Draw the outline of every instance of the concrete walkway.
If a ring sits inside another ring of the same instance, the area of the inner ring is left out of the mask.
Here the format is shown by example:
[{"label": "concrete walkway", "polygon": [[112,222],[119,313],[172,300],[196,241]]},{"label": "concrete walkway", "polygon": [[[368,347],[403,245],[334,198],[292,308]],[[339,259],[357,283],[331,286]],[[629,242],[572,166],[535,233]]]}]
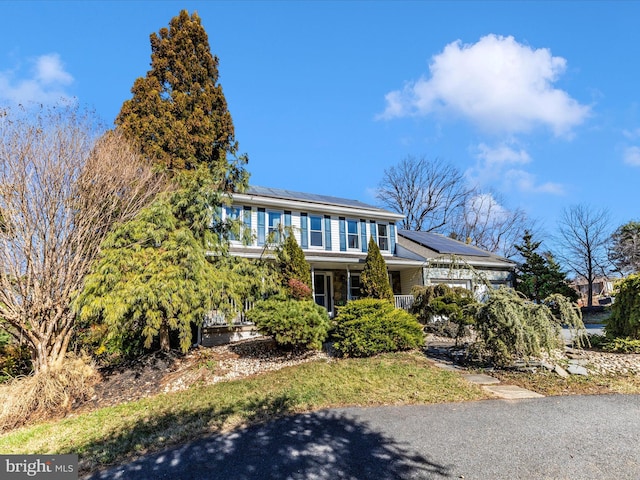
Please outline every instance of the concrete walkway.
[{"label": "concrete walkway", "polygon": [[486,391],[501,399],[510,400],[515,400],[529,398],[541,398],[545,396],[518,386],[502,384],[500,380],[487,374],[472,374],[466,373],[466,370],[457,366],[451,362],[439,360],[433,362],[433,365],[444,370],[453,371],[461,374],[464,379],[471,383],[479,385]]}]

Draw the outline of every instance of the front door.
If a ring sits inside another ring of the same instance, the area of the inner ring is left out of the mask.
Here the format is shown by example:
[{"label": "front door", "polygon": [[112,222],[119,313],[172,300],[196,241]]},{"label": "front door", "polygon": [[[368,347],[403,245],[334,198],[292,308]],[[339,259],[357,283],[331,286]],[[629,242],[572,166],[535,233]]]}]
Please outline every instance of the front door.
[{"label": "front door", "polygon": [[329,272],[314,272],[314,297],[317,304],[326,308],[331,317],[333,314],[333,287],[332,274]]}]

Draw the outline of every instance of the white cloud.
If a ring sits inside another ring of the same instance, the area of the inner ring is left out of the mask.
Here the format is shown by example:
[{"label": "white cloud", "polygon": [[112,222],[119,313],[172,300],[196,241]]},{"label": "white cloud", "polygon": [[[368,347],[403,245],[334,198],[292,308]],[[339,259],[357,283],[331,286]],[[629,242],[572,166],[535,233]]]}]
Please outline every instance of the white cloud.
[{"label": "white cloud", "polygon": [[633,166],[640,166],[640,147],[636,146],[632,146],[626,148],[623,153],[623,159],[625,164]]},{"label": "white cloud", "polygon": [[467,178],[474,184],[481,186],[486,186],[499,184],[502,190],[516,190],[523,193],[538,193],[558,195],[564,194],[564,189],[561,184],[550,182],[538,183],[535,175],[525,170],[521,166],[531,163],[532,159],[526,150],[516,145],[502,142],[494,148],[482,142],[476,149],[475,154],[478,161],[475,166],[466,171]]},{"label": "white cloud", "polygon": [[536,176],[526,171],[517,169],[513,169],[505,172],[505,182],[513,186],[522,193],[545,193],[555,195],[563,195],[565,192],[564,188],[561,184],[550,182],[540,184],[536,183],[537,179]]},{"label": "white cloud", "polygon": [[383,119],[408,116],[423,116],[436,113],[452,114],[462,116],[483,129],[500,133],[512,133],[527,132],[537,126],[548,126],[557,136],[570,134],[572,128],[582,123],[590,113],[589,107],[582,105],[565,92],[552,86],[566,69],[566,59],[552,55],[549,49],[535,49],[519,43],[512,36],[504,37],[491,34],[481,38],[476,44],[462,44],[459,40],[447,45],[441,53],[433,57],[429,68],[431,76],[406,84],[403,89],[390,92],[385,97],[387,105],[385,111],[376,118]]},{"label": "white cloud", "polygon": [[45,85],[50,84],[70,85],[73,81],[73,77],[65,71],[59,55],[55,53],[41,56],[36,59],[36,78],[40,83]]},{"label": "white cloud", "polygon": [[0,101],[16,104],[44,103],[73,102],[72,98],[66,89],[74,80],[71,74],[66,71],[59,55],[54,53],[37,57],[31,62],[32,70],[28,75],[21,78],[17,76],[18,70],[10,70],[0,71]]},{"label": "white cloud", "polygon": [[508,145],[503,143],[498,146],[493,148],[482,142],[478,147],[477,157],[483,160],[487,166],[496,166],[508,164],[525,164],[530,163],[531,159],[528,153],[523,149],[517,150]]},{"label": "white cloud", "polygon": [[629,139],[634,140],[639,137],[640,137],[640,128],[630,130],[626,129],[625,128],[622,132],[625,137]]}]

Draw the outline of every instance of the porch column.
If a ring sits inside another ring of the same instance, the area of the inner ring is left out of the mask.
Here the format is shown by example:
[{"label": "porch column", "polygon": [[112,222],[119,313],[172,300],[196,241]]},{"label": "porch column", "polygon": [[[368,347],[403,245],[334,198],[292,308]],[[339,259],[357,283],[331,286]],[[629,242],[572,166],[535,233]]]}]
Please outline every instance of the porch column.
[{"label": "porch column", "polygon": [[351,279],[349,266],[347,264],[346,268],[347,272],[347,300],[350,301],[351,299]]},{"label": "porch column", "polygon": [[315,284],[314,267],[315,266],[311,265],[311,280],[312,280],[311,284],[312,290],[312,295],[315,302]]}]

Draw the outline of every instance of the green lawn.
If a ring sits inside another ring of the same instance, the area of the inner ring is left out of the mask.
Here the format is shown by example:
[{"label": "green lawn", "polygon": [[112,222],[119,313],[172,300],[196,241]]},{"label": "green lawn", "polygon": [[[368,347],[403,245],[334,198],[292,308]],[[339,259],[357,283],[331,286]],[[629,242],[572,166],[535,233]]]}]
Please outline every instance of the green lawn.
[{"label": "green lawn", "polygon": [[81,470],[85,471],[124,461],[137,455],[189,440],[208,433],[224,431],[242,425],[264,421],[288,414],[339,406],[434,403],[476,400],[490,397],[478,387],[467,383],[457,374],[432,367],[420,352],[383,355],[367,359],[349,359],[311,362],[250,378],[197,387],[181,392],[161,395],[56,421],[23,428],[0,436],[0,451],[6,454],[49,453],[78,453],[81,461]]}]

